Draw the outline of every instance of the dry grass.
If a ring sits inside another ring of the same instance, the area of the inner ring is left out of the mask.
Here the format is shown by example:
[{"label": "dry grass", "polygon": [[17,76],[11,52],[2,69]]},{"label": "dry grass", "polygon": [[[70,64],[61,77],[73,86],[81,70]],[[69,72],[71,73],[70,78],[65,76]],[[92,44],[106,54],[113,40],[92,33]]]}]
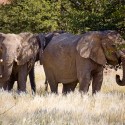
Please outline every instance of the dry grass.
[{"label": "dry grass", "polygon": [[[106,73],[105,71],[104,76],[104,81],[102,87],[102,91],[94,96],[91,95],[91,87],[89,93],[85,95],[81,95],[76,89],[75,93],[71,93],[66,96],[63,96],[60,92],[59,95],[49,94],[45,94],[43,90],[44,86],[43,84],[44,80],[44,73],[42,69],[42,67],[36,66],[36,71],[37,87],[38,91],[36,96],[32,96],[29,84],[27,85],[29,94],[23,94],[19,95],[14,92],[8,93],[1,90],[0,93],[0,125],[110,125],[124,125],[125,123],[125,87],[119,87],[115,82],[115,75],[117,72],[121,74],[120,70],[116,72],[114,70],[110,70]],[[61,84],[60,86],[60,91],[61,89]]]}]

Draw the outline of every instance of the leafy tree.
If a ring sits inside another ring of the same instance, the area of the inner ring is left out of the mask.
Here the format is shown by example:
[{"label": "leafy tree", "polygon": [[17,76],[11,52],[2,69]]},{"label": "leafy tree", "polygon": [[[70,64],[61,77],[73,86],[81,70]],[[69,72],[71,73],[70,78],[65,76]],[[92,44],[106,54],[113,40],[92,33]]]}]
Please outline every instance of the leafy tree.
[{"label": "leafy tree", "polygon": [[12,32],[16,33],[24,31],[41,32],[48,32],[56,30],[63,30],[68,31],[74,33],[81,33],[92,30],[104,30],[108,29],[113,30],[117,30],[123,35],[125,35],[125,1],[123,0],[70,0],[19,0],[11,0],[13,1],[11,4],[2,6],[1,4],[0,9],[0,32]]},{"label": "leafy tree", "polygon": [[15,33],[27,31],[38,32],[45,32],[54,30],[58,27],[57,22],[57,15],[56,11],[52,10],[54,9],[50,2],[49,1],[41,0],[14,0],[11,4],[5,5],[1,5],[0,10],[0,31],[5,32],[13,32]]}]

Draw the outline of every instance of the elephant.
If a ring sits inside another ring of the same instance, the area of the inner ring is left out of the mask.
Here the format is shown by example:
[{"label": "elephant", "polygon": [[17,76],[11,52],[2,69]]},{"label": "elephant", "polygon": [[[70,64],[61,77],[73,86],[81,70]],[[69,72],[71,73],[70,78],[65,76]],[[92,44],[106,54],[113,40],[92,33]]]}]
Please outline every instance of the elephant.
[{"label": "elephant", "polygon": [[[26,32],[26,33],[15,34],[7,33],[9,34],[1,33],[0,34],[0,87],[3,87],[8,81],[13,83],[13,82],[17,80],[18,82],[18,87],[19,91],[24,92],[26,91],[26,84],[27,76],[30,71],[33,67],[37,56],[41,56],[43,51],[45,39],[45,36],[42,34],[34,34]],[[34,90],[35,92],[35,87]]]},{"label": "elephant", "polygon": [[[3,88],[6,90],[11,90],[13,87],[15,81],[17,81],[18,85],[18,90],[25,91],[26,91],[26,77],[29,73],[29,76],[31,87],[33,93],[36,93],[36,86],[34,72],[34,66],[35,62],[40,60],[40,61],[41,66],[42,64],[42,59],[41,61],[40,59],[40,55],[41,57],[44,49],[45,49],[52,38],[54,36],[63,33],[63,32],[59,31],[61,32],[55,32],[44,34],[37,34],[27,33],[29,32],[24,33],[16,34],[17,35],[13,37],[14,34],[8,34],[10,35],[6,34],[6,37],[10,37],[11,35],[12,39],[8,38],[9,45],[14,39],[14,37],[16,37],[16,40],[19,40],[17,41],[25,44],[21,46],[23,47],[22,48],[20,54],[22,54],[22,55],[16,58],[16,60],[11,61],[11,62],[13,66],[9,76],[10,76],[8,80],[4,80],[7,81],[2,83],[4,83]],[[27,73],[26,75],[21,77],[25,77],[25,81],[23,82],[19,82],[20,74],[19,76],[20,72],[19,71],[20,67],[22,68],[24,64],[22,65],[21,63],[20,65],[17,63],[17,58],[23,59],[25,57],[23,57],[25,53],[27,51],[31,51],[31,54],[35,54],[33,55],[29,55],[32,57],[28,58],[29,54],[26,55],[28,60],[25,60],[26,66],[27,64],[28,69],[25,69]],[[46,78],[45,82],[46,88],[45,88],[47,91],[47,85],[48,87],[47,80]],[[14,44],[12,44],[12,47],[9,47],[10,51],[12,51]],[[8,55],[6,54],[2,55],[6,57]],[[20,40],[20,36],[24,38]],[[6,41],[3,41],[3,43],[6,43]],[[24,88],[20,88],[20,86],[22,87]],[[31,46],[28,46],[29,44]],[[8,57],[10,56],[9,54]],[[26,44],[27,46],[25,46]],[[23,52],[24,50],[25,52]],[[1,73],[2,75],[2,72]]]},{"label": "elephant", "polygon": [[125,40],[121,39],[118,39],[122,36],[116,31],[110,30],[106,30],[104,31],[90,31],[86,33],[78,35],[76,35],[69,33],[64,33],[53,37],[52,39],[48,45],[45,49],[42,56],[43,65],[46,76],[50,86],[51,92],[58,93],[58,83],[63,83],[63,92],[67,93],[68,92],[72,90],[73,92],[75,88],[78,82],[79,82],[79,91],[83,93],[87,93],[88,92],[91,80],[92,80],[92,93],[94,94],[99,91],[100,91],[102,85],[103,79],[103,67],[106,63],[110,64],[114,66],[118,64],[120,59],[118,52],[117,46]]}]

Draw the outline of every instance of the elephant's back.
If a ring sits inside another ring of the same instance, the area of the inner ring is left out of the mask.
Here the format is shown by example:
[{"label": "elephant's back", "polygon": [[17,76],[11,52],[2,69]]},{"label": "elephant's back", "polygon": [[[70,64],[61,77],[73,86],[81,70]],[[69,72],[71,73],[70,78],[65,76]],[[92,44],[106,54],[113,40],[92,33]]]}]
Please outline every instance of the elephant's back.
[{"label": "elephant's back", "polygon": [[47,50],[48,51],[52,51],[50,52],[55,51],[56,48],[56,51],[60,51],[60,49],[65,50],[66,49],[70,49],[68,48],[73,49],[75,49],[72,47],[76,47],[76,45],[78,41],[78,39],[81,37],[79,36],[68,33],[64,33],[53,37],[52,39],[45,50],[46,51]]},{"label": "elephant's back", "polygon": [[81,36],[77,35],[76,35],[69,33],[62,33],[64,34],[60,34],[56,36],[54,36],[50,42],[50,45],[52,45],[55,46],[53,45],[65,44],[69,45],[70,44],[76,43],[77,39]]},{"label": "elephant's back", "polygon": [[45,49],[44,51],[44,55],[48,54],[47,55],[52,57],[54,56],[60,58],[60,56],[62,56],[66,57],[66,54],[70,55],[72,52],[73,54],[76,49],[77,42],[80,36],[78,36],[68,33],[64,33],[62,34],[61,34],[52,38],[52,39],[48,45]]}]

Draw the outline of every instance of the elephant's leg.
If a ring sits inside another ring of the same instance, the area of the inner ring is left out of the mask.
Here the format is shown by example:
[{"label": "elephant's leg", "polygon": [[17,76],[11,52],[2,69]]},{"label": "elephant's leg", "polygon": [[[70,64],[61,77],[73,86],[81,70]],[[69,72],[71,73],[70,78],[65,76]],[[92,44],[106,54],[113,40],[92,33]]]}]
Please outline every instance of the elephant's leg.
[{"label": "elephant's leg", "polygon": [[50,87],[51,91],[51,92],[56,93],[58,93],[58,83],[56,83],[52,81],[53,82],[49,82]]},{"label": "elephant's leg", "polygon": [[8,88],[7,86],[8,91],[12,90],[13,86],[14,86],[14,82],[15,82],[14,78],[11,76],[8,82]]},{"label": "elephant's leg", "polygon": [[71,83],[63,84],[63,86],[62,93],[66,94],[72,91],[74,91],[77,85],[77,82],[73,82]]},{"label": "elephant's leg", "polygon": [[91,76],[91,72],[92,68],[91,69],[92,65],[90,59],[85,59],[81,57],[78,55],[76,59],[77,65],[77,76],[79,83],[79,91],[85,93],[87,93],[90,85]]},{"label": "elephant's leg", "polygon": [[83,74],[83,77],[82,75],[79,79],[78,77],[79,81],[79,91],[85,93],[87,93],[89,89],[90,83],[90,79],[91,81],[90,77],[90,73],[85,73],[87,74]]},{"label": "elephant's leg", "polygon": [[55,78],[53,70],[49,69],[49,71],[47,66],[47,68],[45,67],[44,66],[45,76],[47,76],[46,79],[47,81],[44,82],[48,82],[51,90],[51,92],[56,93],[58,93],[58,83]]},{"label": "elephant's leg", "polygon": [[4,82],[3,88],[4,90],[8,90],[8,80],[5,84]]},{"label": "elephant's leg", "polygon": [[85,93],[87,93],[89,89],[91,77],[91,72],[89,68],[90,67],[86,65],[82,67],[79,69],[78,67],[77,75],[79,83],[79,91]]},{"label": "elephant's leg", "polygon": [[99,91],[100,91],[102,85],[103,79],[103,68],[101,71],[93,74],[92,88],[92,94],[94,94]]},{"label": "elephant's leg", "polygon": [[49,73],[49,77],[47,79],[49,83],[51,91],[51,92],[56,93],[58,93],[58,82],[56,82],[56,81],[53,74],[50,75]]},{"label": "elephant's leg", "polygon": [[27,64],[23,64],[25,65],[20,66],[18,74],[18,82],[19,88],[19,92],[22,91],[22,92],[26,92],[26,88],[27,74]]},{"label": "elephant's leg", "polygon": [[32,91],[35,93],[36,93],[36,85],[35,80],[34,69],[34,65],[33,68],[30,70],[29,75],[30,82]]}]

